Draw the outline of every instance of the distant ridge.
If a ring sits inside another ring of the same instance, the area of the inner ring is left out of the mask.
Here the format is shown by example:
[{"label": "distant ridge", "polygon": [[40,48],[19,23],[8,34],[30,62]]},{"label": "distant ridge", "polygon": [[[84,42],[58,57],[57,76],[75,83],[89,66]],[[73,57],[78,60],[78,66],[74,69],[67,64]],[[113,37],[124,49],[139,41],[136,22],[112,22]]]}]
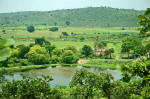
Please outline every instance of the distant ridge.
[{"label": "distant ridge", "polygon": [[0,13],[0,24],[17,25],[31,25],[29,24],[38,25],[53,25],[66,26],[66,21],[68,21],[71,23],[70,26],[77,27],[116,27],[125,26],[131,27],[138,26],[137,22],[138,22],[137,16],[143,13],[143,11],[136,10],[130,9],[120,9],[108,7],[89,7],[87,8],[69,9],[60,10],[50,11],[28,11],[22,12],[4,13]]}]

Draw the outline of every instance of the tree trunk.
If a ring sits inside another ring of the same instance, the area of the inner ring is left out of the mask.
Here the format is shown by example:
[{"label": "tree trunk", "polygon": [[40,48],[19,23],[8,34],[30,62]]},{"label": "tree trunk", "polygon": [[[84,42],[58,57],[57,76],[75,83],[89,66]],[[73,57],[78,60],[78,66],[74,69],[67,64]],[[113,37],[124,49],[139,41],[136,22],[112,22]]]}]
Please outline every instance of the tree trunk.
[{"label": "tree trunk", "polygon": [[128,52],[128,60],[130,57],[130,52]]},{"label": "tree trunk", "polygon": [[112,57],[111,52],[110,54],[110,60]]}]

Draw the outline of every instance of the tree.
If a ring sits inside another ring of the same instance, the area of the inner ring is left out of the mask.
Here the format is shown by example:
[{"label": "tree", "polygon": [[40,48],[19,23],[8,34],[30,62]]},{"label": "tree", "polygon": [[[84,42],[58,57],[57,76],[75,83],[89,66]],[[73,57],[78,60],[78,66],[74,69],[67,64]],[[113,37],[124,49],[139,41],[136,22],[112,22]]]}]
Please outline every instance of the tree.
[{"label": "tree", "polygon": [[[104,94],[104,98],[105,97],[110,97],[111,87],[111,80],[113,80],[114,79],[112,75],[110,73],[106,72],[101,72],[100,75],[96,75],[95,73],[89,72],[87,70],[83,69],[79,70],[77,70],[73,77],[72,78],[72,79],[70,83],[70,87],[72,87],[77,86],[81,88],[82,92],[80,93],[79,94],[85,97],[82,99],[93,99],[95,91],[99,91],[98,95],[99,94],[103,93]],[[101,98],[99,97],[100,98],[95,98],[97,99]],[[107,98],[109,99],[111,98]]]},{"label": "tree", "polygon": [[140,56],[144,56],[147,52],[147,50],[145,46],[141,45],[142,46],[136,46],[134,49],[134,54],[133,52],[134,56],[139,57]]},{"label": "tree", "polygon": [[65,46],[64,50],[70,50],[74,53],[77,53],[77,50],[75,46],[70,45],[66,47]]},{"label": "tree", "polygon": [[149,50],[150,52],[150,43],[149,43],[148,44],[147,43],[145,47],[148,53]]},{"label": "tree", "polygon": [[54,55],[60,57],[61,56],[63,52],[62,53],[62,49],[58,49],[56,48],[52,51],[52,55]]},{"label": "tree", "polygon": [[114,48],[111,48],[105,51],[105,53],[106,56],[109,55],[111,60],[112,56],[112,53],[114,53]]},{"label": "tree", "polygon": [[64,36],[68,36],[68,33],[66,32],[62,32],[63,37]]},{"label": "tree", "polygon": [[27,27],[27,31],[31,33],[35,31],[34,25],[33,27],[32,25]]},{"label": "tree", "polygon": [[147,85],[145,84],[149,83],[150,79],[150,71],[149,73],[150,69],[149,66],[150,68],[150,63],[147,59],[142,57],[140,60],[137,60],[131,64],[125,65],[121,67],[121,70],[123,74],[123,80],[127,82],[129,82],[130,81],[132,77],[137,76],[141,77],[141,79],[145,82],[142,84]]},{"label": "tree", "polygon": [[66,25],[69,26],[70,25],[70,21],[66,21]]},{"label": "tree", "polygon": [[103,48],[107,46],[107,43],[103,41],[99,42],[97,44],[98,49],[99,48]]},{"label": "tree", "polygon": [[86,56],[87,59],[88,57],[88,56],[93,54],[93,51],[91,47],[87,45],[84,45],[81,51],[81,55],[82,54]]},{"label": "tree", "polygon": [[79,38],[81,42],[82,42],[86,39],[82,36],[79,37],[81,38]]},{"label": "tree", "polygon": [[10,99],[46,99],[44,98],[51,99],[60,99],[61,95],[59,91],[60,90],[50,88],[49,86],[49,82],[53,80],[52,77],[46,76],[42,76],[42,80],[41,78],[34,78],[36,79],[30,78],[23,78],[23,80],[19,80],[15,81],[15,80],[11,82],[8,82],[0,88],[3,89],[0,92],[0,98],[3,99],[7,99],[5,98]]},{"label": "tree", "polygon": [[102,49],[106,47],[107,45],[107,43],[103,41],[100,42],[99,40],[99,36],[98,35],[95,39],[97,40],[94,42],[94,50],[98,49],[98,48]]},{"label": "tree", "polygon": [[124,39],[123,38],[121,48],[121,52],[127,52],[128,54],[128,58],[130,58],[130,52],[134,50],[136,46],[141,46],[142,45],[141,41],[140,41],[136,38],[132,37],[128,37]]},{"label": "tree", "polygon": [[52,44],[48,41],[45,41],[44,45],[42,46],[45,47],[45,48],[49,54],[51,58],[52,55],[52,51],[56,48],[54,45],[50,45]]},{"label": "tree", "polygon": [[49,53],[47,51],[44,47],[41,47],[40,45],[36,45],[32,47],[31,47],[29,51],[26,55],[26,56],[30,62],[34,63],[35,64],[45,64],[49,63],[50,57]]},{"label": "tree", "polygon": [[2,30],[2,31],[5,35],[6,31],[6,30]]},{"label": "tree", "polygon": [[36,38],[35,40],[35,44],[38,44],[42,46],[43,44],[44,42],[45,44],[45,37],[41,37],[43,38]]},{"label": "tree", "polygon": [[78,61],[78,57],[70,50],[64,50],[64,51],[61,58],[62,58],[62,62],[65,63],[69,64],[76,63]]},{"label": "tree", "polygon": [[139,15],[138,18],[140,20],[139,24],[141,25],[141,28],[139,28],[141,34],[145,34],[146,32],[150,31],[150,8],[147,8],[147,9],[143,15]]},{"label": "tree", "polygon": [[57,26],[59,24],[56,22],[54,22],[54,26]]},{"label": "tree", "polygon": [[54,32],[59,30],[58,27],[52,27],[48,29],[50,30],[48,31],[50,31]]},{"label": "tree", "polygon": [[27,54],[28,53],[30,48],[27,46],[23,44],[22,45],[18,45],[17,47],[18,51],[18,58],[24,58],[25,54]]}]

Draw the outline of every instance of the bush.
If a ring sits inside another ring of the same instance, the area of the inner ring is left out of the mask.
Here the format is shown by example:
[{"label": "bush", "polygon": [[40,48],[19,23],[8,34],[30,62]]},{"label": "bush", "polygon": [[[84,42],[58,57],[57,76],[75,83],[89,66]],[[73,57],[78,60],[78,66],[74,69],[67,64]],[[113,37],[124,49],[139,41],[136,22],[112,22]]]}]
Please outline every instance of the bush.
[{"label": "bush", "polygon": [[66,32],[62,32],[63,37],[64,36],[68,36],[68,33]]},{"label": "bush", "polygon": [[68,64],[76,63],[78,61],[78,57],[70,50],[65,50],[62,56],[62,62]]},{"label": "bush", "polygon": [[53,32],[58,31],[58,27],[53,27],[48,29],[50,30],[48,31],[52,31]]},{"label": "bush", "polygon": [[49,53],[47,51],[44,47],[41,47],[40,45],[36,45],[32,47],[31,46],[30,50],[26,55],[26,56],[31,63],[32,61],[32,63],[40,65],[41,64],[45,64],[49,63],[50,57]]},{"label": "bush", "polygon": [[41,37],[43,38],[36,38],[35,40],[35,44],[43,45],[43,44],[45,41],[45,37]]},{"label": "bush", "polygon": [[20,59],[20,62],[21,66],[27,66],[33,64],[27,61],[29,60],[26,59]]},{"label": "bush", "polygon": [[64,50],[70,50],[74,53],[77,53],[77,50],[75,46],[72,46],[70,45],[66,47],[65,46]]},{"label": "bush", "polygon": [[28,26],[27,29],[27,31],[31,33],[32,32],[36,31],[35,30],[34,26]]},{"label": "bush", "polygon": [[57,56],[53,55],[50,61],[51,64],[55,64],[61,62],[61,58]]},{"label": "bush", "polygon": [[49,87],[49,82],[52,81],[52,78],[47,76],[43,76],[43,79],[39,78],[33,79],[26,78],[22,80],[18,81],[7,82],[6,84],[1,87],[2,89],[2,91],[0,91],[0,98],[3,99],[60,99],[61,94],[59,92],[57,89],[53,89]]}]

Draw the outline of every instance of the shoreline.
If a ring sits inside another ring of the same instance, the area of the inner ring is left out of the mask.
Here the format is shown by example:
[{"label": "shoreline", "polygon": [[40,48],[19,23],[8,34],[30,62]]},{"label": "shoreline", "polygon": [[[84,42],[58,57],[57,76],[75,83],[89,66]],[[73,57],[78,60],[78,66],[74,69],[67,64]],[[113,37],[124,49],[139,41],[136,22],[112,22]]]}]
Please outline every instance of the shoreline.
[{"label": "shoreline", "polygon": [[65,67],[65,66],[67,67],[70,66],[68,67],[77,66],[82,66],[88,68],[92,67],[104,69],[114,69],[112,70],[116,69],[120,69],[115,67],[117,66],[111,67],[109,66],[107,67],[99,65],[85,64],[46,64],[44,65],[37,65],[23,66],[9,67],[0,67],[0,75],[11,73],[16,72],[21,72],[37,69],[43,69],[47,68],[51,66],[52,67],[60,66]]}]

